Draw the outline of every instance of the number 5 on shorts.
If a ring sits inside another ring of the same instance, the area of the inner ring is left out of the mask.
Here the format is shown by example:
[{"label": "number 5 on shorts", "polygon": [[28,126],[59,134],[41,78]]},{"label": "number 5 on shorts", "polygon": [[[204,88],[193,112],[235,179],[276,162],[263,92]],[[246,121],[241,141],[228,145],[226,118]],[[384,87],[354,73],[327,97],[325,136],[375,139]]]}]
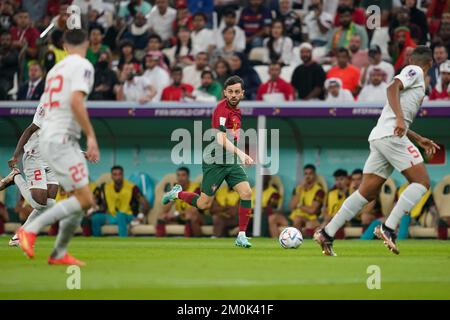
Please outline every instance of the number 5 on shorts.
[{"label": "number 5 on shorts", "polygon": [[415,146],[412,145],[407,148],[407,149],[409,153],[413,155],[413,158],[417,158],[420,157],[420,153],[419,152]]},{"label": "number 5 on shorts", "polygon": [[86,175],[84,165],[83,163],[78,163],[78,164],[69,168],[70,173],[72,178],[74,182],[78,183],[79,182],[84,178],[86,177]]}]

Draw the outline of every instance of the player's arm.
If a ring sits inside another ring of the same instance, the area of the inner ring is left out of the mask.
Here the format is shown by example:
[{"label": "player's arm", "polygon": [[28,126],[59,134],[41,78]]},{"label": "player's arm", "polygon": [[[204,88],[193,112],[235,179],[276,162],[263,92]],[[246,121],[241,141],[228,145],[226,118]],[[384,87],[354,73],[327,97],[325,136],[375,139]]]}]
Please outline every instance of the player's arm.
[{"label": "player's arm", "polygon": [[389,104],[393,111],[396,116],[396,126],[394,130],[394,135],[400,136],[404,136],[406,129],[404,117],[400,104],[400,91],[403,90],[403,84],[401,80],[395,78],[389,85],[387,89],[387,97]]},{"label": "player's arm", "polygon": [[322,190],[317,191],[317,192],[314,200],[310,206],[304,205],[300,206],[300,209],[305,212],[309,214],[315,214],[320,215],[320,210],[322,206],[324,198],[325,198],[325,194],[323,190]]},{"label": "player's arm", "polygon": [[9,167],[12,168],[17,164],[20,154],[22,151],[24,146],[28,141],[33,134],[35,132],[40,129],[35,123],[31,123],[23,132],[18,142],[15,150],[12,157],[8,162]]},{"label": "player's arm", "polygon": [[250,165],[254,164],[254,160],[244,152],[237,147],[227,138],[226,133],[226,132],[219,131],[216,136],[216,137],[218,144],[222,146],[229,152],[237,155],[240,159],[244,165]]},{"label": "player's arm", "polygon": [[94,162],[99,161],[100,155],[98,147],[97,141],[94,130],[90,121],[89,116],[87,110],[85,106],[85,93],[81,91],[73,91],[71,98],[71,108],[73,112],[75,118],[78,123],[85,134],[87,139],[87,148],[86,157],[89,161]]},{"label": "player's arm", "polygon": [[436,153],[436,150],[439,150],[440,148],[433,140],[426,138],[413,131],[409,129],[408,129],[406,134],[409,139],[415,142],[421,147],[423,148],[428,156],[430,156]]}]

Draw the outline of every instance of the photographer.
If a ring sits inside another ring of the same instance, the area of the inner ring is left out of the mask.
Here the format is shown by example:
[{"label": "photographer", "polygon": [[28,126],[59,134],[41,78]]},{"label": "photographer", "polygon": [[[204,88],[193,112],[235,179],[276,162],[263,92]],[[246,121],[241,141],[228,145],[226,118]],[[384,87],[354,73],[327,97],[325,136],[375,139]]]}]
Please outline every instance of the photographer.
[{"label": "photographer", "polygon": [[121,85],[117,88],[117,100],[122,101],[137,101],[142,104],[147,102],[151,100],[156,94],[156,90],[154,87],[146,85],[146,81],[142,77],[137,75],[134,64],[130,63],[126,63],[123,67],[122,71],[120,74],[120,81]]}]

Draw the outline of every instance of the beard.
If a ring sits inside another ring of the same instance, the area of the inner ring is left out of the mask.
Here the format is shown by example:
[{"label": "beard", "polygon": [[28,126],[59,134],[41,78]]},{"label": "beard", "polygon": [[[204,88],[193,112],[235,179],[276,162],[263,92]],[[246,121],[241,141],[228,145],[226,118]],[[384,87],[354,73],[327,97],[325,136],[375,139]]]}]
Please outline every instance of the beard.
[{"label": "beard", "polygon": [[236,107],[239,103],[241,99],[237,98],[234,100],[227,98],[227,103],[231,106]]}]

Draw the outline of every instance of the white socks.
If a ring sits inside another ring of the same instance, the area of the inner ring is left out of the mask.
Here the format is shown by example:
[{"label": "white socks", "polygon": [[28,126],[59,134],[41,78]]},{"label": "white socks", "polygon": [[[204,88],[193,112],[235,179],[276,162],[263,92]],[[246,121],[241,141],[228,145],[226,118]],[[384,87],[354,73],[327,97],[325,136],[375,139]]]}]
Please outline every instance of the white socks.
[{"label": "white socks", "polygon": [[43,209],[37,210],[39,209],[35,209],[31,212],[26,221],[23,225],[24,228],[28,225],[43,212],[54,205],[56,202],[56,200],[54,199],[48,198],[47,201],[47,207],[46,205]]},{"label": "white socks", "polygon": [[334,237],[336,233],[346,222],[351,220],[369,201],[363,197],[357,190],[345,200],[343,204],[339,210],[333,218],[328,224],[325,228],[325,232],[331,237]]},{"label": "white socks", "polygon": [[416,205],[427,191],[427,189],[422,184],[416,183],[411,183],[403,192],[400,197],[397,203],[394,207],[386,221],[385,224],[389,229],[395,230],[397,227],[403,215],[410,212],[412,208]]},{"label": "white socks", "polygon": [[70,240],[73,236],[76,229],[80,224],[83,217],[83,211],[79,211],[70,215],[59,222],[59,228],[57,237],[54,249],[51,255],[52,258],[58,259],[63,258],[67,251],[67,248]]},{"label": "white socks", "polygon": [[238,237],[242,237],[240,236],[246,237],[246,232],[245,231],[241,231],[238,233]]},{"label": "white socks", "polygon": [[40,231],[41,228],[47,225],[51,225],[75,213],[82,211],[80,203],[76,197],[73,196],[57,203],[52,207],[46,210],[25,227],[24,226],[24,230],[28,232],[32,232],[36,234]]}]

